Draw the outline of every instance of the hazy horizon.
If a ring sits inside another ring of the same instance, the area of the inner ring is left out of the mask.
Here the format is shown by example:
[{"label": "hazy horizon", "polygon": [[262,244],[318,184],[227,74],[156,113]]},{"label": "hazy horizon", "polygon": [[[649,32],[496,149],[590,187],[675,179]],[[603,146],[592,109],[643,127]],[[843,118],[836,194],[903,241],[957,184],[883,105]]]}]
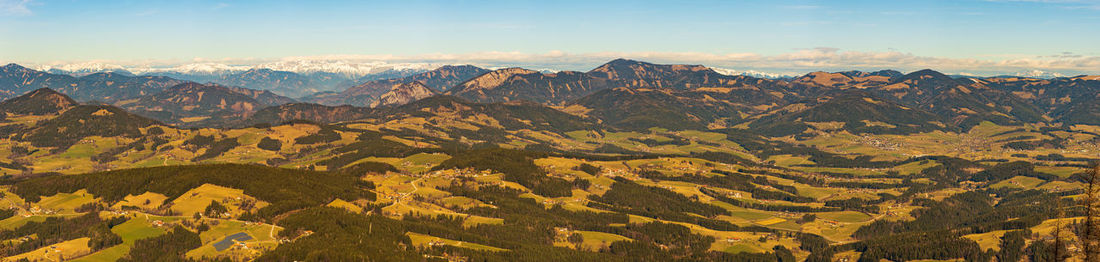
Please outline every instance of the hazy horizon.
[{"label": "hazy horizon", "polygon": [[740,1],[640,2],[606,1],[591,3],[572,1],[535,2],[473,1],[356,2],[166,1],[102,2],[25,0],[0,0],[0,63],[16,63],[35,68],[68,68],[107,67],[164,69],[198,64],[251,67],[281,63],[322,63],[406,65],[472,64],[485,67],[520,66],[533,69],[585,71],[617,57],[660,63],[700,64],[717,68],[791,75],[817,71],[871,70],[892,69],[906,72],[929,68],[946,73],[985,76],[1018,74],[1035,70],[1068,76],[1100,73],[1100,49],[1091,44],[1100,40],[1100,1],[1086,0],[869,1]]}]

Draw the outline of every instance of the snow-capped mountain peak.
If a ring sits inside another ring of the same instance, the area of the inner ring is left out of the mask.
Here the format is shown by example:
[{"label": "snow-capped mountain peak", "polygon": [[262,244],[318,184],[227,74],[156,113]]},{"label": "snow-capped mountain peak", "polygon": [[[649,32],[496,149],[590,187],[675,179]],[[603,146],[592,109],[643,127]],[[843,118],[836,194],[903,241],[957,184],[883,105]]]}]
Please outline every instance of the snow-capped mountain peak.
[{"label": "snow-capped mountain peak", "polygon": [[286,71],[304,74],[321,72],[338,74],[350,78],[356,78],[387,71],[425,71],[435,69],[443,64],[415,63],[389,63],[380,61],[366,62],[333,61],[325,60],[284,60],[281,61],[259,64],[254,67],[259,68],[266,68],[279,71]]},{"label": "snow-capped mountain peak", "polygon": [[1046,79],[1049,78],[1065,77],[1065,75],[1055,72],[1051,72],[1034,69],[1032,70],[1024,71],[1015,73],[1015,76],[1023,77],[1042,78]]},{"label": "snow-capped mountain peak", "polygon": [[32,66],[32,68],[36,70],[57,73],[75,75],[85,75],[103,72],[131,72],[123,66],[114,64],[95,62],[83,62],[80,63],[52,65]]},{"label": "snow-capped mountain peak", "polygon": [[711,69],[720,74],[734,76],[742,75],[747,76],[770,79],[775,79],[789,77],[794,77],[794,75],[779,73],[774,73],[751,70],[740,71],[732,69],[721,68],[711,67]]},{"label": "snow-capped mountain peak", "polygon": [[439,67],[444,64],[420,63],[391,63],[380,61],[357,62],[338,60],[282,60],[280,61],[270,62],[251,65],[239,65],[209,62],[182,64],[171,66],[150,66],[146,65],[126,66],[115,64],[93,62],[47,65],[33,67],[38,70],[68,74],[81,75],[102,72],[129,72],[140,75],[149,74],[178,74],[201,75],[220,75],[237,73],[253,69],[268,69],[276,71],[286,71],[300,74],[323,73],[329,73],[352,79],[374,74],[390,71],[405,71],[418,72],[431,70]]},{"label": "snow-capped mountain peak", "polygon": [[247,66],[228,65],[219,63],[193,63],[191,64],[186,64],[165,68],[148,67],[142,68],[136,68],[130,71],[141,74],[164,72],[171,72],[189,74],[214,74],[231,73],[245,71],[253,67]]}]

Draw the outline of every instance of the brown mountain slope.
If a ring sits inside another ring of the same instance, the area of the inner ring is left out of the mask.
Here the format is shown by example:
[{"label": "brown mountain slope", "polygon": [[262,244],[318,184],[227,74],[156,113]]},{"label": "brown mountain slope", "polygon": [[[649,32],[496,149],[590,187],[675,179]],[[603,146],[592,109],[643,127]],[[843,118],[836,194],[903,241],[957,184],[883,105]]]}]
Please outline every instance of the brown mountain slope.
[{"label": "brown mountain slope", "polygon": [[497,70],[474,78],[449,90],[447,94],[478,102],[500,102],[524,100],[547,104],[562,104],[605,89],[622,87],[670,89],[691,89],[717,87],[735,87],[758,86],[778,87],[786,83],[744,76],[730,76],[720,74],[709,68],[698,65],[662,65],[623,59],[616,59],[587,72],[564,71],[556,73],[546,74],[520,68],[510,68]]},{"label": "brown mountain slope", "polygon": [[343,105],[366,106],[374,103],[385,93],[402,84],[417,82],[435,92],[440,92],[474,77],[490,71],[471,65],[462,65],[460,66],[445,66],[426,72],[405,77],[372,81],[357,85],[339,93],[319,93],[302,100],[327,105]]},{"label": "brown mountain slope", "polygon": [[425,85],[419,82],[412,82],[410,83],[403,83],[393,87],[391,90],[381,95],[377,101],[370,103],[370,107],[375,107],[397,105],[402,105],[414,101],[432,96],[436,94],[434,91]]},{"label": "brown mountain slope", "polygon": [[57,114],[64,110],[79,105],[76,101],[65,95],[48,88],[42,88],[30,92],[21,96],[0,102],[0,112],[15,114],[43,115],[50,114]]},{"label": "brown mountain slope", "polygon": [[[256,100],[250,95],[242,93],[241,89],[222,86],[214,84],[201,84],[190,82],[169,88],[163,92],[143,97],[131,103],[127,103],[120,105],[128,110],[166,122],[185,125],[195,121],[190,118],[227,118],[234,117],[243,118],[267,105]],[[256,92],[246,92],[250,94],[256,94]]]}]

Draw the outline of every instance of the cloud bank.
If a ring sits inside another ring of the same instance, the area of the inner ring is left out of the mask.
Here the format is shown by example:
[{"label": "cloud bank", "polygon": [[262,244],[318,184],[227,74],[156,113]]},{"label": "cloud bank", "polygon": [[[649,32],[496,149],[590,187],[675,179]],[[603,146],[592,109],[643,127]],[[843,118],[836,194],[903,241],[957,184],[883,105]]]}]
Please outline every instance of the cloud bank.
[{"label": "cloud bank", "polygon": [[1042,71],[1065,75],[1100,74],[1100,57],[1068,53],[1062,53],[1043,56],[1029,56],[1007,55],[984,58],[951,58],[924,56],[895,51],[875,52],[851,51],[823,47],[796,50],[787,53],[768,55],[753,53],[729,53],[723,54],[692,52],[617,52],[571,53],[556,51],[541,53],[507,52],[483,52],[456,54],[382,55],[339,55],[295,56],[271,59],[253,58],[193,59],[189,61],[170,61],[160,60],[138,61],[72,61],[37,65],[38,68],[62,68],[72,71],[89,66],[108,68],[120,67],[136,73],[191,68],[242,70],[249,68],[263,68],[299,72],[323,71],[344,73],[353,75],[390,68],[395,69],[429,69],[447,64],[469,64],[492,68],[516,66],[540,70],[569,70],[586,71],[615,58],[625,58],[664,64],[699,64],[719,68],[793,75],[814,71],[872,70],[891,69],[907,72],[928,68],[947,73],[985,76],[1000,75],[1013,75],[1023,72]]}]

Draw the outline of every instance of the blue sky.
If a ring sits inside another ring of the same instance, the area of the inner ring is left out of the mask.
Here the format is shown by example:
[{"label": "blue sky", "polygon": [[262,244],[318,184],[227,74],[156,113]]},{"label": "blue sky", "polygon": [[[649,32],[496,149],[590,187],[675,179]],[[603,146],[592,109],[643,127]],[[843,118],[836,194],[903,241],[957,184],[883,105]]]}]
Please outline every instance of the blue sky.
[{"label": "blue sky", "polygon": [[96,61],[130,65],[167,65],[196,62],[257,63],[290,58],[381,60],[403,62],[471,63],[493,65],[524,65],[557,69],[587,70],[605,58],[621,56],[657,62],[705,64],[719,67],[780,72],[856,69],[893,68],[908,70],[931,67],[950,72],[990,74],[1036,69],[1071,74],[1100,72],[1100,0],[968,1],[691,1],[174,1],[0,0],[0,63],[53,64]]}]

